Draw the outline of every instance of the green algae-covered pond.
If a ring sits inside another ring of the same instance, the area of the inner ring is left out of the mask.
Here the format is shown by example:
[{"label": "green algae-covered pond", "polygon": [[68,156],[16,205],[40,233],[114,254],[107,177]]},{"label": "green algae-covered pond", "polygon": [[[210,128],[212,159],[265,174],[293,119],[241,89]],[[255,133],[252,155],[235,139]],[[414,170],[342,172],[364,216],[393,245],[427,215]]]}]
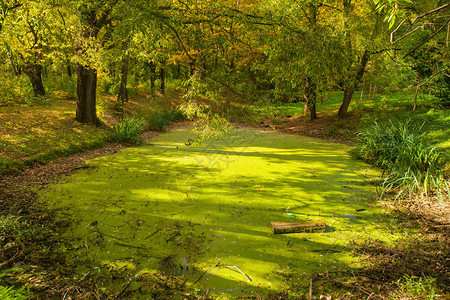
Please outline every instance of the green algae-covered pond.
[{"label": "green algae-covered pond", "polygon": [[[257,131],[250,129],[235,129],[219,140],[209,140],[200,145],[185,146],[188,139],[195,137],[186,129],[178,129],[153,139],[149,144],[124,150],[118,154],[89,161],[90,168],[81,170],[62,183],[47,189],[40,198],[61,213],[59,217],[77,220],[67,234],[71,241],[66,247],[67,255],[77,261],[79,278],[97,270],[118,270],[136,278],[145,274],[158,273],[164,276],[176,275],[187,279],[187,283],[225,298],[233,298],[240,295],[286,289],[308,281],[312,273],[356,267],[358,262],[347,246],[353,241],[360,241],[370,237],[387,241],[392,238],[389,218],[375,204],[374,188],[370,183],[376,174],[366,165],[350,158],[346,151],[346,146],[310,138]],[[271,221],[326,221],[326,232],[274,235],[267,225]],[[129,279],[120,278],[102,283],[105,290],[120,291]],[[132,286],[145,298],[145,291],[136,279]]]}]

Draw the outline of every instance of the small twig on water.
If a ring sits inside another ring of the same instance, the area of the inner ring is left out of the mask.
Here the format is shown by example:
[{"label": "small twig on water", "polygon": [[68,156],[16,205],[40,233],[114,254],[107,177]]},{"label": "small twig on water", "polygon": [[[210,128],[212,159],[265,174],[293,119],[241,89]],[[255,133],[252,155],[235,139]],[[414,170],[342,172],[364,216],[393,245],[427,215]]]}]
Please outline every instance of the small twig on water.
[{"label": "small twig on water", "polygon": [[249,282],[253,281],[252,280],[252,278],[248,275],[243,272],[236,266],[222,266],[225,268],[232,269],[236,269],[236,270],[247,278],[248,278]]}]

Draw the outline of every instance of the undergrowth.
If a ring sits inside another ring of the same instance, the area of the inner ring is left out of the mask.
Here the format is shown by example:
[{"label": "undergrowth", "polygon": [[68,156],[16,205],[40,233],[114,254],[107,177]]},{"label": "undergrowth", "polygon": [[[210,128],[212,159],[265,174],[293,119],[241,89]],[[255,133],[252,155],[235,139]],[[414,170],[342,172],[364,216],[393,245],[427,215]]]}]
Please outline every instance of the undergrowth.
[{"label": "undergrowth", "polygon": [[115,142],[124,143],[139,143],[142,141],[141,134],[144,130],[144,120],[132,117],[126,117],[123,121],[113,125],[111,136],[111,140]]},{"label": "undergrowth", "polygon": [[436,144],[426,137],[423,128],[425,124],[417,125],[413,124],[409,121],[402,122],[398,121],[391,121],[384,123],[380,123],[376,122],[359,133],[357,146],[351,150],[351,154],[355,157],[363,160],[382,169],[385,177],[383,185],[385,191],[397,190],[397,197],[406,195],[410,196],[416,193],[428,195],[432,192],[438,192],[446,188],[446,183],[444,178],[443,171],[445,165]]},{"label": "undergrowth", "polygon": [[436,294],[434,281],[435,283],[436,279],[427,276],[421,277],[404,275],[404,278],[397,280],[396,285],[398,286],[398,290],[393,294],[391,299],[424,299],[431,300],[436,299],[440,296]]},{"label": "undergrowth", "polygon": [[170,110],[164,109],[159,111],[155,111],[146,116],[146,120],[148,124],[148,128],[151,130],[158,131],[164,131],[166,127],[174,122],[181,121],[186,119],[186,116],[179,110]]}]

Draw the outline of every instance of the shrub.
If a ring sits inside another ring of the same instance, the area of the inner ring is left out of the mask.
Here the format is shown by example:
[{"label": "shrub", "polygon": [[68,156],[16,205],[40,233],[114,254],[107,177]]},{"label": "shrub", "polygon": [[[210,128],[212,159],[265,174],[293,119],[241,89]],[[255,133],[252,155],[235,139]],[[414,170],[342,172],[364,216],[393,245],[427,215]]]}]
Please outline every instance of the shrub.
[{"label": "shrub", "polygon": [[440,154],[435,144],[428,139],[422,131],[423,125],[419,126],[410,124],[410,121],[402,122],[396,122],[390,121],[386,123],[375,123],[358,134],[358,145],[350,151],[353,156],[381,168],[386,176],[383,185],[384,189],[398,189],[398,196],[407,193],[421,193],[428,194],[433,188],[436,192],[442,187],[445,182],[443,179],[443,171],[444,165]]},{"label": "shrub", "polygon": [[114,125],[112,129],[111,140],[116,142],[123,143],[139,143],[142,141],[141,134],[144,130],[144,120],[132,117],[130,118],[127,117],[121,122]]},{"label": "shrub", "polygon": [[437,80],[433,86],[432,90],[432,94],[436,96],[441,102],[442,105],[450,105],[450,77],[446,75],[441,75]]},{"label": "shrub", "polygon": [[155,111],[150,114],[146,119],[150,130],[159,131],[164,131],[166,127],[167,126],[174,122],[184,120],[186,119],[185,115],[180,111],[178,110],[174,110],[170,111],[165,109],[161,111]]}]

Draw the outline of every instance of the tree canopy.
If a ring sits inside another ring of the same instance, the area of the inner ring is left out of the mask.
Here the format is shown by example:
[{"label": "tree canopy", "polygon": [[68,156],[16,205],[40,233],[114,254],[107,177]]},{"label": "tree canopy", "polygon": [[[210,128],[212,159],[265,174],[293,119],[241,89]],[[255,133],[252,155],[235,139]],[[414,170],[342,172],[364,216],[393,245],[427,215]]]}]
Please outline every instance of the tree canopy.
[{"label": "tree canopy", "polygon": [[[77,66],[77,111],[76,118],[79,122],[94,125],[98,124],[96,95],[98,72],[106,73],[121,85],[117,100],[124,102],[128,99],[127,90],[128,73],[151,79],[153,91],[156,78],[161,79],[161,90],[164,94],[167,68],[177,68],[177,76],[186,80],[197,71],[205,87],[214,93],[236,94],[250,98],[263,98],[273,101],[305,102],[305,112],[309,110],[311,119],[317,118],[316,103],[323,91],[343,90],[344,94],[338,116],[345,118],[354,92],[367,78],[389,81],[386,74],[400,72],[412,80],[402,85],[416,84],[418,89],[429,81],[448,82],[448,50],[449,4],[443,1],[379,0],[369,1],[335,0],[219,1],[190,0],[184,1],[107,1],[1,0],[1,51],[7,58],[2,61],[15,74],[23,72],[29,76],[35,97],[47,95],[41,78],[43,70],[60,71]],[[447,93],[445,86],[438,92]]]}]

